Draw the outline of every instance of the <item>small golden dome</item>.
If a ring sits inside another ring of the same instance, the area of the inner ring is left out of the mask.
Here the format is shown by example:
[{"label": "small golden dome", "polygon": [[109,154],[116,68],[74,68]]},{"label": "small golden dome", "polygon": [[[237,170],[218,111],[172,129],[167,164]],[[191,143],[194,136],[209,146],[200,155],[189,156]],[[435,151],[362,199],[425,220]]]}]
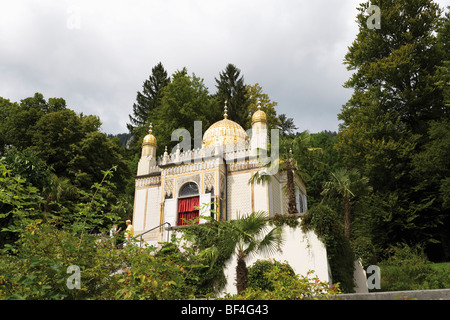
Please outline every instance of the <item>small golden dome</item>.
[{"label": "small golden dome", "polygon": [[258,101],[258,110],[253,114],[252,119],[252,125],[257,122],[267,122],[267,117],[265,112],[261,110],[261,103],[262,102]]},{"label": "small golden dome", "polygon": [[216,136],[219,142],[225,144],[231,143],[237,143],[249,140],[248,136],[244,129],[237,123],[227,118],[227,107],[225,104],[225,110],[224,119],[217,122],[210,126],[205,132],[203,138],[203,143],[205,147],[215,144]]},{"label": "small golden dome", "polygon": [[148,145],[152,146],[157,147],[157,143],[156,139],[152,134],[152,124],[150,124],[149,130],[149,134],[144,137],[143,141],[142,146]]}]

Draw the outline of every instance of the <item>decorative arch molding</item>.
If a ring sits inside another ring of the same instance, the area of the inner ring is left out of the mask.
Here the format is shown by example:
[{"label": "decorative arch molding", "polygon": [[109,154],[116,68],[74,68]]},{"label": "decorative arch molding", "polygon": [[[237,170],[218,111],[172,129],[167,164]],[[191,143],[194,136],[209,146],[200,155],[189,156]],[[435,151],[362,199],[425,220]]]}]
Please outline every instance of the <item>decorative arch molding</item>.
[{"label": "decorative arch molding", "polygon": [[179,192],[183,185],[189,182],[193,182],[196,183],[199,188],[199,192],[200,190],[200,174],[194,174],[196,175],[191,175],[179,177],[177,179],[177,184],[176,182],[177,187],[176,194],[178,197],[179,193]]},{"label": "decorative arch molding", "polygon": [[188,197],[199,196],[200,192],[198,185],[194,182],[186,182],[180,187],[178,197]]}]

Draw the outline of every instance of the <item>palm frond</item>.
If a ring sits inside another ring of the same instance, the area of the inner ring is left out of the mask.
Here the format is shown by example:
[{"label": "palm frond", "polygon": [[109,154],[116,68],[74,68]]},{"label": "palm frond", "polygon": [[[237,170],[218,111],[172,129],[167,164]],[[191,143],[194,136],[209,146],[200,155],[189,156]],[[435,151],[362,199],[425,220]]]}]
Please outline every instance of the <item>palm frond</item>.
[{"label": "palm frond", "polygon": [[262,170],[255,172],[250,178],[248,182],[248,184],[264,184],[270,182],[272,178],[272,175],[267,174]]},{"label": "palm frond", "polygon": [[280,227],[276,227],[269,231],[266,235],[259,243],[258,247],[258,251],[269,254],[272,254],[279,250],[280,248],[284,243],[285,242],[282,236],[282,228]]}]

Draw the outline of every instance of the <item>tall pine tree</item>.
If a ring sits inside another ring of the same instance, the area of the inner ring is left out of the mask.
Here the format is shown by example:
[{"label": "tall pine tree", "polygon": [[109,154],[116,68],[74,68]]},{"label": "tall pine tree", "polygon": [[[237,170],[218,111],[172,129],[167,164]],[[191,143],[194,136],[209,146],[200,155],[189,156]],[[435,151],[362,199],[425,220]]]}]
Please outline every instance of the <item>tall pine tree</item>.
[{"label": "tall pine tree", "polygon": [[[349,70],[356,70],[344,86],[348,88],[352,88],[356,91],[341,115],[342,120],[347,121],[346,111],[359,103],[367,95],[368,91],[377,91],[375,98],[380,106],[380,111],[384,114],[388,113],[400,118],[401,122],[415,133],[423,133],[427,131],[426,122],[440,117],[445,110],[442,100],[441,91],[434,84],[435,80],[436,66],[442,65],[444,52],[442,46],[438,45],[437,31],[442,21],[442,11],[437,4],[430,0],[379,0],[361,4],[357,18],[359,26],[359,32],[355,40],[349,48],[344,60]],[[381,29],[371,29],[367,27],[367,22],[371,13],[366,12],[370,4],[379,6],[381,14]]]},{"label": "tall pine tree", "polygon": [[244,128],[246,127],[247,118],[249,113],[249,106],[248,91],[245,84],[243,76],[241,76],[241,70],[232,64],[228,64],[225,69],[219,75],[219,79],[215,78],[217,91],[216,95],[222,107],[227,100],[228,112],[228,118],[238,123]]},{"label": "tall pine tree", "polygon": [[[442,88],[436,84],[436,76],[445,59],[445,52],[437,34],[443,22],[441,8],[431,0],[379,0],[364,3],[359,6],[357,20],[359,27],[359,33],[346,54],[344,61],[350,71],[355,71],[350,79],[345,83],[345,87],[355,89],[352,97],[343,107],[338,117],[343,121],[337,139],[336,149],[341,153],[346,166],[356,168],[369,178],[374,192],[372,199],[376,207],[366,208],[373,223],[369,233],[376,246],[383,248],[395,242],[406,242],[414,244],[440,240],[436,236],[442,226],[442,216],[438,211],[431,196],[418,189],[419,183],[425,177],[413,175],[412,157],[416,152],[429,142],[428,129],[433,120],[443,117],[446,113]],[[367,12],[370,4],[379,6],[381,13],[381,29],[368,29],[367,22],[372,13]]]},{"label": "tall pine tree", "polygon": [[159,62],[156,66],[152,68],[152,73],[147,80],[144,81],[142,92],[137,92],[136,101],[133,105],[133,115],[129,115],[130,122],[127,126],[130,133],[133,133],[136,127],[142,127],[148,124],[150,113],[160,105],[162,96],[162,89],[170,83],[170,79],[161,62]]}]

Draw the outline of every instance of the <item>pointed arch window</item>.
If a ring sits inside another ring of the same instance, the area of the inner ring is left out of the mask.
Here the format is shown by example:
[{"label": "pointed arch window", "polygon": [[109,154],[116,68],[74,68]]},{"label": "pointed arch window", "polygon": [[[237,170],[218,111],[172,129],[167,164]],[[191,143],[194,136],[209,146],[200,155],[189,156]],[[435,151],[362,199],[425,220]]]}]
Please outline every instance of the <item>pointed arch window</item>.
[{"label": "pointed arch window", "polygon": [[[179,191],[178,208],[178,225],[184,225],[192,223],[195,219],[199,217],[199,211],[197,208],[199,205],[199,189],[197,184],[193,182],[188,182],[181,187]],[[198,224],[198,218],[196,222]]]},{"label": "pointed arch window", "polygon": [[197,184],[193,182],[188,182],[181,187],[179,191],[179,197],[185,197],[199,195],[199,189]]}]

